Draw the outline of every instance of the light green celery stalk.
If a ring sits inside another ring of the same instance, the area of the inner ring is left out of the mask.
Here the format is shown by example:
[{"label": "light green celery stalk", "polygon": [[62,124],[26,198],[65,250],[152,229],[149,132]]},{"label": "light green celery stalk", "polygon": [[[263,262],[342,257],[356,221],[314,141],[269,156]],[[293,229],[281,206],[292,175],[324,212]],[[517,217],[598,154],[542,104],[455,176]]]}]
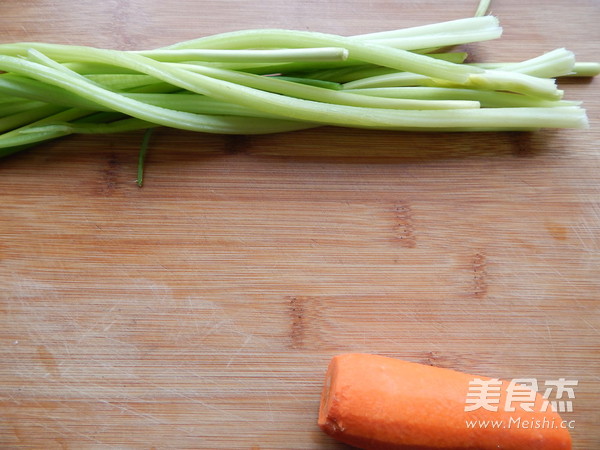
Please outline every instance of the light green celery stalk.
[{"label": "light green celery stalk", "polygon": [[[496,18],[488,17],[486,18],[471,18],[412,28],[383,33],[380,37],[391,37],[410,38],[411,42],[417,42],[412,38],[426,37],[431,33],[460,33],[475,33],[497,28]],[[258,73],[268,73],[273,71],[290,70],[298,70],[309,67],[315,67],[321,64],[328,68],[332,63],[318,63],[297,61],[295,62],[278,64],[272,63],[243,63],[233,64],[204,62],[204,64],[215,64],[219,67],[234,69],[248,69]],[[75,62],[69,62],[70,68],[79,73],[101,74],[112,73],[131,73],[129,69],[119,68],[109,64],[94,62],[85,63]],[[2,51],[6,54],[14,54],[15,48],[13,44],[5,44]],[[170,51],[178,46],[183,46],[189,42],[161,49],[148,51],[150,53],[164,51]],[[357,63],[350,61],[339,61],[332,64],[340,64],[344,65]],[[289,51],[293,52],[305,50],[303,49],[286,49],[282,52]],[[298,54],[291,54],[293,58],[302,59]],[[368,35],[355,37],[358,39],[367,38]],[[208,51],[218,52],[223,50],[208,49]],[[262,30],[252,30],[256,32],[262,33]],[[305,49],[309,52],[316,49]]]},{"label": "light green celery stalk", "polygon": [[0,94],[40,101],[57,105],[61,105],[89,109],[93,109],[97,107],[95,103],[73,94],[66,90],[58,88],[30,78],[11,73],[0,74]]},{"label": "light green celery stalk", "polygon": [[[136,74],[138,72],[109,64],[93,62],[87,62],[83,63],[79,62],[65,62],[64,65],[71,70],[83,75],[100,74]],[[15,56],[17,53],[13,50],[3,53],[0,49],[0,53]],[[23,47],[19,45],[19,47]]]},{"label": "light green celery stalk", "polygon": [[[585,113],[577,108],[503,108],[484,110],[452,110],[408,111],[388,110],[340,105],[330,105],[263,92],[180,70],[171,66],[166,70],[162,64],[137,55],[122,56],[108,51],[111,60],[127,67],[132,67],[184,88],[204,92],[208,90],[223,100],[286,116],[293,119],[310,121],[318,117],[319,122],[335,125],[371,128],[402,129],[473,129],[491,129],[511,127],[581,127],[586,125]],[[207,118],[192,114],[172,111],[145,104],[98,87],[79,77],[70,77],[62,71],[20,59],[2,56],[0,60],[0,68],[32,77],[64,88],[104,105],[146,121],[178,128],[194,129],[205,128]],[[100,51],[95,55],[90,55],[88,50],[87,57],[103,57],[107,51]],[[469,111],[478,111],[474,115]]]},{"label": "light green celery stalk", "polygon": [[50,107],[44,114],[15,126],[11,127],[11,131],[6,132],[0,135],[0,156],[6,156],[36,143],[64,136],[71,133],[62,130],[42,130],[37,133],[22,133],[26,130],[36,126],[42,127],[53,121],[69,121],[81,118],[91,114],[90,111],[74,108],[68,109],[56,107],[53,111]]},{"label": "light green celery stalk", "polygon": [[[377,75],[354,80],[343,84],[344,90],[349,90],[371,88],[395,87],[414,86],[436,86],[441,87],[441,85],[433,79],[429,77],[408,72],[396,72],[382,75]],[[462,85],[456,84],[455,88]]]},{"label": "light green celery stalk", "polygon": [[497,18],[490,16],[468,18],[393,31],[373,33],[356,37],[360,38],[373,39],[373,42],[414,51],[418,53],[435,53],[444,48],[461,44],[484,41],[499,38],[502,33],[502,29],[499,25]]},{"label": "light green celery stalk", "polygon": [[[349,71],[343,73],[350,73],[354,70],[359,71],[359,70],[378,69],[390,71],[397,71],[397,69],[393,69],[372,64],[356,60],[349,59],[344,61],[307,63],[305,62],[295,62],[256,66],[252,67],[235,65],[227,65],[224,63],[202,63],[203,66],[207,66],[233,70],[237,70],[257,74],[277,74],[281,73],[292,74],[298,76],[309,76],[318,80],[320,71]],[[457,64],[463,63],[467,55],[465,52],[445,52],[428,54],[430,58],[442,59]]]},{"label": "light green celery stalk", "polygon": [[262,112],[254,109],[239,105],[225,102],[201,95],[188,92],[170,93],[165,94],[157,93],[122,93],[123,96],[137,100],[144,103],[168,109],[186,112],[201,114],[228,116],[227,115],[276,119],[281,119],[281,116]]},{"label": "light green celery stalk", "polygon": [[567,75],[573,72],[576,63],[574,53],[563,48],[559,48],[528,60],[516,63],[476,63],[472,65],[486,69],[494,69],[525,74],[536,77],[545,78],[552,78]]},{"label": "light green celery stalk", "polygon": [[543,79],[520,73],[496,70],[488,70],[481,74],[474,74],[470,76],[468,81],[463,83],[450,83],[417,74],[405,72],[400,72],[360,79],[343,84],[344,90],[349,89],[383,87],[424,86],[467,88],[510,91],[516,93],[538,97],[548,100],[556,100],[562,97],[563,91],[557,89],[555,81],[551,79]]},{"label": "light green celery stalk", "polygon": [[271,49],[242,49],[238,50],[218,49],[160,49],[131,52],[156,60],[166,62],[181,62],[196,61],[211,62],[276,63],[295,61],[303,62],[334,61],[343,61],[348,59],[348,52],[345,48],[335,47],[318,47],[313,48]]},{"label": "light green celery stalk", "polygon": [[[367,41],[375,44],[387,46],[398,49],[410,50],[431,49],[426,52],[430,53],[433,49],[441,48],[463,44],[496,39],[500,37],[502,33],[502,28],[498,27],[496,21],[496,25],[487,29],[470,31],[470,30],[448,34],[430,34],[417,37],[396,37],[384,39],[370,39]],[[485,16],[487,18],[496,19],[489,16]]]},{"label": "light green celery stalk", "polygon": [[[61,88],[29,78],[10,73],[0,74],[0,101],[3,113],[8,109],[3,106],[10,102],[22,102],[31,100],[74,108],[103,111],[107,111],[111,109]],[[111,90],[118,89],[125,89],[131,93],[141,93],[148,92],[157,94],[162,93],[171,93],[180,89],[168,84],[160,82],[154,78],[147,75],[113,74],[115,75],[106,74],[102,75],[86,75],[86,77],[98,85]],[[154,80],[154,84],[146,84],[149,79]]]},{"label": "light green celery stalk", "polygon": [[[9,105],[13,103],[17,103],[25,101],[28,101],[29,99],[23,97],[10,95],[7,95],[0,92],[0,107],[5,107],[3,106]],[[1,76],[0,74],[0,78],[1,80]]]},{"label": "light green celery stalk", "polygon": [[488,69],[482,74],[473,74],[468,82],[460,84],[456,83],[450,83],[415,74],[403,73],[393,73],[356,80],[344,84],[344,88],[351,89],[373,87],[396,87],[414,85],[445,87],[457,87],[496,90],[507,90],[527,95],[536,96],[550,100],[555,100],[561,97],[562,91],[558,90],[553,80],[539,78],[545,76],[558,76],[572,72],[575,61],[573,53],[565,49],[557,49],[534,58],[510,65],[502,70],[498,69]]},{"label": "light green celery stalk", "polygon": [[[345,83],[359,79],[385,74],[398,73],[398,71],[394,69],[368,64],[363,64],[346,67],[327,68],[315,71],[299,72],[297,76],[302,76],[320,80],[329,80],[338,83]],[[458,64],[463,63],[467,57],[467,53],[463,52],[452,52],[450,53],[429,54],[430,57],[442,59]],[[290,67],[293,74],[294,68]]]},{"label": "light green celery stalk", "polygon": [[37,101],[23,100],[18,101],[14,101],[10,103],[5,103],[1,105],[0,110],[0,117],[5,117],[21,113],[39,108],[47,105],[47,103]]},{"label": "light green celery stalk", "polygon": [[89,74],[84,77],[96,84],[112,90],[125,90],[155,84],[159,81],[157,79],[148,75],[138,74]]},{"label": "light green celery stalk", "polygon": [[[478,131],[533,130],[543,128],[586,128],[588,124],[585,113],[581,108],[573,106],[549,107],[500,108],[451,110],[412,111],[403,111],[402,120],[392,125],[376,125],[368,124],[352,127],[361,128],[406,131]],[[226,124],[233,128],[235,134],[258,134],[282,132],[310,128],[320,125],[316,123],[285,122],[272,119],[267,119],[227,116],[214,116],[215,120],[222,119],[217,131],[209,127],[198,131],[223,134]],[[85,124],[55,123],[45,127],[33,128],[29,130],[33,133],[50,131],[55,129],[66,134],[79,133],[99,134],[134,130],[152,127],[153,123],[133,118],[110,123]],[[21,135],[26,135],[28,131],[24,131]]]},{"label": "light green celery stalk", "polygon": [[329,81],[295,76],[274,74],[269,77],[271,78],[275,78],[279,80],[284,80],[290,82],[299,83],[297,84],[312,86],[332,90],[341,90],[342,88],[341,84],[336,82]]},{"label": "light green celery stalk", "polygon": [[350,93],[290,82],[276,77],[268,77],[209,67],[196,66],[182,64],[178,64],[173,67],[181,68],[217,79],[269,92],[273,92],[292,97],[339,105],[355,106],[377,108],[404,109],[422,109],[478,108],[479,104],[475,102],[451,101],[426,101],[382,98],[375,99]]},{"label": "light green celery stalk", "polygon": [[[113,112],[95,112],[74,108],[70,108],[48,116],[19,128],[10,131],[0,135],[0,157],[6,156],[31,147],[41,142],[59,138],[73,133],[73,130],[63,125],[74,125],[81,126],[87,124],[91,125],[105,123],[113,123],[116,125],[113,129],[117,131],[123,116],[122,114]],[[146,128],[147,125],[134,128]]]},{"label": "light green celery stalk", "polygon": [[64,107],[50,104],[45,104],[44,106],[21,112],[8,116],[0,118],[0,132],[4,132],[30,123],[61,111],[65,109]]},{"label": "light green celery stalk", "polygon": [[[415,38],[417,39],[426,37],[430,35],[440,35],[458,33],[484,31],[497,28],[499,25],[498,18],[491,16],[484,17],[469,17],[455,20],[439,22],[430,24],[387,31],[382,31],[352,36],[352,38],[359,40],[384,40],[398,38]],[[193,40],[181,44],[186,45]],[[180,46],[176,44],[174,47]]]},{"label": "light green celery stalk", "polygon": [[579,106],[582,102],[568,101],[564,100],[552,101],[524,95],[507,92],[457,88],[410,86],[412,87],[390,87],[355,89],[349,89],[346,91],[362,95],[379,96],[387,98],[403,98],[412,99],[435,100],[455,99],[477,101],[485,108],[492,107],[502,107],[506,108],[513,107],[546,107],[569,106]]},{"label": "light green celery stalk", "polygon": [[[170,50],[212,48],[233,49],[256,48],[258,43],[258,48],[304,47],[310,42],[318,42],[319,46],[325,45],[322,40],[338,41],[350,39],[356,42],[371,43],[410,50],[417,50],[432,46],[443,47],[492,39],[500,37],[502,30],[499,26],[497,18],[490,16],[459,19],[414,27],[352,36],[345,38],[339,36],[289,30],[251,30],[223,33],[182,42],[171,45],[164,48]],[[348,48],[347,44],[335,46]],[[296,35],[299,39],[292,39]]]},{"label": "light green celery stalk", "polygon": [[[268,119],[256,117],[211,115],[202,115],[205,120],[203,124],[197,126],[195,131],[208,133],[225,134],[266,134],[293,131],[319,126],[320,124],[291,121],[279,119]],[[111,134],[115,133],[155,127],[155,123],[135,118],[129,118],[107,123],[87,123],[81,124],[69,122],[55,122],[44,126],[32,127],[19,132],[23,135],[30,133],[51,132],[58,132],[68,134]]]},{"label": "light green celery stalk", "polygon": [[[338,46],[348,49],[348,59],[358,59],[362,61],[399,70],[408,71],[451,81],[465,81],[470,74],[484,72],[480,68],[453,63],[406,51],[334,35],[318,33],[284,30],[251,30],[230,33],[229,40],[233,46],[237,40],[249,46],[273,45],[295,47],[305,47],[309,45]],[[123,65],[124,61],[140,61],[141,55],[113,50],[105,50],[88,47],[35,43],[0,44],[0,55],[23,56],[32,48],[60,62],[86,62],[110,64],[136,70],[136,68]],[[209,43],[217,48],[227,44],[216,40]]]},{"label": "light green celery stalk", "polygon": [[572,53],[562,48],[520,63],[488,64],[461,64],[457,54],[425,55],[438,47],[497,38],[502,31],[496,18],[484,15],[489,7],[489,0],[482,0],[474,18],[349,37],[302,31],[278,30],[249,30],[216,35],[176,44],[162,49],[126,52],[85,47],[34,43],[0,44],[0,78],[0,132],[0,157],[34,143],[74,133],[110,133],[164,126],[203,132],[241,134],[281,132],[326,125],[376,129],[442,131],[526,130],[542,128],[581,128],[587,126],[585,112],[574,102],[560,101],[562,92],[550,78],[577,73],[599,73],[600,65],[593,63],[576,64]]},{"label": "light green celery stalk", "polygon": [[539,77],[547,77],[551,78],[556,77],[592,77],[600,75],[600,63],[590,62],[579,62],[575,61],[569,73],[564,70],[555,70],[551,68],[543,67],[544,68],[534,67],[530,68],[522,63],[506,62],[482,63],[473,63],[472,65],[485,69],[499,69],[507,71],[515,71]]},{"label": "light green celery stalk", "polygon": [[[215,68],[191,65],[167,63],[163,66],[182,68],[228,82],[270,92],[274,92],[289,96],[321,102],[332,103],[342,105],[378,108],[411,109],[479,108],[479,104],[475,102],[446,100],[442,101],[430,101],[395,99],[374,98],[334,91],[287,81],[271,77],[266,77]],[[35,61],[45,63],[50,67],[67,74],[73,73],[71,70],[44,56],[37,50],[31,48],[28,52],[29,57]],[[83,80],[83,75],[74,75]]]},{"label": "light green celery stalk", "polygon": [[592,77],[600,75],[600,63],[594,62],[575,62],[573,69],[571,73],[565,75],[565,76],[588,77]]},{"label": "light green celery stalk", "polygon": [[252,48],[287,47],[294,48],[310,46],[329,46],[342,47],[348,49],[348,59],[357,59],[367,62],[404,71],[408,71],[446,80],[460,82],[465,81],[471,73],[480,73],[482,70],[474,71],[464,70],[467,66],[434,59],[426,56],[391,47],[357,39],[322,33],[272,29],[250,30],[226,33],[170,46],[169,49],[197,48]]},{"label": "light green celery stalk", "polygon": [[[148,75],[136,74],[90,74],[85,75],[87,79],[106,88],[113,90],[126,90],[136,88],[140,88],[143,86],[150,86],[159,83],[157,79]],[[285,76],[277,75],[279,79],[284,79],[298,83],[305,84],[330,89],[341,90],[340,83],[318,79],[301,77],[302,74],[296,74],[296,76]],[[212,67],[224,70],[232,70],[216,66],[193,63],[184,63],[190,67],[196,65],[203,67]]]},{"label": "light green celery stalk", "polygon": [[[0,56],[0,67],[16,73],[23,73],[78,94],[87,99],[114,110],[125,113],[151,123],[196,131],[203,131],[215,133],[261,133],[291,130],[305,128],[307,124],[299,124],[295,121],[277,120],[279,121],[258,119],[253,120],[237,117],[230,118],[217,116],[202,115],[169,110],[140,102],[97,86],[82,78],[71,76],[63,71],[59,71],[47,66],[6,56]],[[100,132],[104,127],[99,127],[96,132]],[[68,128],[64,123],[63,127]]]},{"label": "light green celery stalk", "polygon": [[[108,134],[152,128],[157,124],[134,118],[129,118],[108,122],[106,118],[98,117],[99,122],[79,123],[73,120],[88,116],[93,112],[75,109],[63,110],[57,114],[44,116],[42,120],[30,123],[22,127],[0,135],[0,156],[5,156],[29,145],[74,134]],[[199,127],[196,131],[211,133],[254,134],[285,132],[310,128],[318,125],[272,119],[264,119],[252,117],[224,116],[214,116],[206,115],[203,129]]]},{"label": "light green celery stalk", "polygon": [[474,74],[470,76],[468,81],[464,86],[480,89],[508,91],[550,100],[557,100],[563,97],[563,91],[558,89],[553,79],[542,79],[521,73],[515,72],[495,70],[488,70],[482,74]]},{"label": "light green celery stalk", "polygon": [[[80,57],[98,59],[101,63],[105,57],[113,63],[119,62],[123,66],[136,69],[190,91],[205,94],[209,93],[212,97],[292,119],[311,122],[317,121],[346,126],[391,126],[400,119],[393,117],[402,111],[390,111],[373,108],[348,107],[344,105],[334,105],[286,97],[193,73],[137,55],[123,55],[118,52],[93,49],[87,49]],[[40,64],[0,55],[0,68],[25,75],[63,88],[103,105],[144,120],[155,122],[162,125],[194,130],[198,126],[205,127],[204,118],[198,118],[192,114],[167,110],[142,103],[107,90],[88,82],[84,77],[71,77],[66,74],[64,67],[59,71],[49,67],[43,70]],[[70,52],[75,52],[71,47]]]}]

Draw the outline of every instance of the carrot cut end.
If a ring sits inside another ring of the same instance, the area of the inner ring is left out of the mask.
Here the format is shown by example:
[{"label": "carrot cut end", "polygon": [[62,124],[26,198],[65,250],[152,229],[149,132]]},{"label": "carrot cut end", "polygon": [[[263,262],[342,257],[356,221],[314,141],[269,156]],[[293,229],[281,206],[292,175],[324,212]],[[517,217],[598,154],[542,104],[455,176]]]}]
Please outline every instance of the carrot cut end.
[{"label": "carrot cut end", "polygon": [[[571,450],[572,446],[568,429],[557,425],[564,423],[557,412],[538,410],[544,399],[537,393],[533,393],[536,408],[532,412],[507,410],[500,406],[497,411],[481,410],[470,412],[465,407],[469,383],[473,380],[498,381],[504,396],[509,382],[377,355],[350,353],[335,356],[328,366],[319,406],[318,425],[325,433],[342,442],[362,449],[395,450]],[[499,422],[504,425],[497,427],[489,426],[469,427],[467,421],[479,423]],[[527,422],[553,424],[547,427],[516,426]],[[501,406],[505,397],[501,397]]]}]

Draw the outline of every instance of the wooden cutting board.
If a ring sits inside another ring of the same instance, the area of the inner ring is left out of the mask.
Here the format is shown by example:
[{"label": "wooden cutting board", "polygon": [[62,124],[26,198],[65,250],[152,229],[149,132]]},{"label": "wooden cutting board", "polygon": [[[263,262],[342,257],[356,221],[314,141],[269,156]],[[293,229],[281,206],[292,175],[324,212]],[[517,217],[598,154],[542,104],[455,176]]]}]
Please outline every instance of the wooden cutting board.
[{"label": "wooden cutting board", "polygon": [[[222,137],[162,129],[152,139],[143,189],[134,184],[140,133],[66,138],[0,161],[0,447],[52,449],[140,448],[342,449],[316,428],[316,416],[323,375],[330,357],[341,352],[371,352],[493,377],[579,380],[568,419],[575,421],[573,436],[575,449],[600,449],[598,394],[600,390],[600,97],[597,80],[563,82],[568,98],[585,101],[592,129],[534,133],[428,134],[326,129],[258,137]],[[0,40],[57,42],[126,49],[152,48],[199,36],[237,29],[275,27],[354,34],[455,19],[473,14],[476,2],[303,1],[231,1],[213,2],[140,0],[98,1],[4,0],[0,6]],[[496,0],[491,7],[506,30],[502,40],[467,46],[477,61],[518,61],[565,45],[583,60],[598,60],[600,4],[597,0],[535,2]]]}]

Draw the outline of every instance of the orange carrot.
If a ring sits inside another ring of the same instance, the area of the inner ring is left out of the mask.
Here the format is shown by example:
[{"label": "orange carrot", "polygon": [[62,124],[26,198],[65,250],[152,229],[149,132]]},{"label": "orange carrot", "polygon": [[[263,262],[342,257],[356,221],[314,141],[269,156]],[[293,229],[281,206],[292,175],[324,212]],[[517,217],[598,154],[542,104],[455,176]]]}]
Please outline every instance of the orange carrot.
[{"label": "orange carrot", "polygon": [[[571,450],[571,439],[568,428],[572,423],[563,421],[542,396],[523,385],[400,360],[381,356],[365,354],[344,354],[333,358],[328,368],[320,406],[318,424],[325,432],[343,442],[363,449],[474,450]],[[489,387],[487,401],[483,387],[473,395],[478,382]]]}]

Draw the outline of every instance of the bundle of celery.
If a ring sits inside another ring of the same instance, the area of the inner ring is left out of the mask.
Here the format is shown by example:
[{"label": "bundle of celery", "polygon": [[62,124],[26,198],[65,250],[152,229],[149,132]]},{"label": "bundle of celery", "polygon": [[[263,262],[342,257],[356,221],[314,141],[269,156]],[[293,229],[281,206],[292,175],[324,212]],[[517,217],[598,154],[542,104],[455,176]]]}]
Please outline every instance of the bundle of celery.
[{"label": "bundle of celery", "polygon": [[466,53],[446,50],[452,46],[498,38],[502,31],[495,16],[481,16],[399,30],[348,37],[312,32],[269,29],[225,33],[146,51],[119,51],[77,46],[34,43],[0,44],[0,106],[0,156],[8,155],[37,143],[74,133],[110,133],[163,126],[210,133],[251,134],[283,132],[327,125],[375,129],[441,131],[534,130],[541,128],[582,128],[588,126],[585,112],[577,102],[563,100],[554,78],[569,75],[592,76],[600,72],[600,65],[595,63],[576,63],[572,53],[564,49],[558,49],[526,61],[515,63],[465,63]]}]

